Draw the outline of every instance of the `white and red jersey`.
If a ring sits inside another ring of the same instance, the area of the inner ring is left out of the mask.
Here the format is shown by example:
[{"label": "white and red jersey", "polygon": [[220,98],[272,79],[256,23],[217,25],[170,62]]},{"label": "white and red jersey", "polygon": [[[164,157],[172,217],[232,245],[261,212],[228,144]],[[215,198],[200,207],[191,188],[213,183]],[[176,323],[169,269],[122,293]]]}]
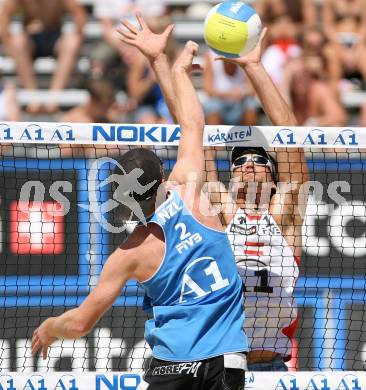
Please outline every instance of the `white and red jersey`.
[{"label": "white and red jersey", "polygon": [[234,252],[238,269],[245,285],[245,330],[248,337],[250,350],[265,350],[274,351],[285,357],[291,356],[291,339],[293,338],[297,323],[297,310],[293,294],[295,283],[299,273],[299,259],[295,258],[293,251],[287,243],[274,219],[267,210],[262,215],[254,216],[247,215],[243,209],[239,208],[226,230]]}]

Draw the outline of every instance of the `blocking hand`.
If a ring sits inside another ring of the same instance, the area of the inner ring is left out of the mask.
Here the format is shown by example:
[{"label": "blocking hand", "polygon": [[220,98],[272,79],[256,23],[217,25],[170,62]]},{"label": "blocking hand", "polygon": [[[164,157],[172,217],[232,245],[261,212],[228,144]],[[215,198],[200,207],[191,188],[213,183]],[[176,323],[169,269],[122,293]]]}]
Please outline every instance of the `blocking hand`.
[{"label": "blocking hand", "polygon": [[120,40],[125,43],[135,47],[151,61],[153,61],[165,51],[169,38],[174,28],[173,24],[169,25],[162,34],[156,34],[151,31],[141,14],[137,13],[136,18],[140,26],[140,30],[125,19],[121,22],[125,28],[120,27],[116,30],[120,35]]},{"label": "blocking hand", "polygon": [[215,60],[221,60],[225,62],[232,63],[236,64],[242,67],[247,65],[250,64],[256,63],[260,63],[261,59],[263,41],[267,32],[268,29],[266,27],[262,29],[261,35],[259,41],[256,47],[250,52],[238,58],[228,58],[221,56],[215,58]]},{"label": "blocking hand", "polygon": [[192,64],[194,58],[197,54],[199,46],[198,44],[192,41],[188,41],[185,46],[184,48],[178,57],[174,65],[174,70],[182,70],[188,73],[189,73],[194,70],[202,70],[200,66],[196,64]]}]

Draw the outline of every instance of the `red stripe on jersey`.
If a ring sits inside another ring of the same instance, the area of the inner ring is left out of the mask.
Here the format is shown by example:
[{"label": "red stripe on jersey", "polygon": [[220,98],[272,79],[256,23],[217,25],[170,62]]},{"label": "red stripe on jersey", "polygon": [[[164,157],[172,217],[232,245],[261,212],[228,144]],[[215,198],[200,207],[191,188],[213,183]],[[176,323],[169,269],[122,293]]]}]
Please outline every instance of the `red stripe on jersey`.
[{"label": "red stripe on jersey", "polygon": [[294,256],[295,261],[298,266],[300,267],[301,263],[301,261],[300,257],[296,256]]},{"label": "red stripe on jersey", "polygon": [[264,245],[264,243],[258,242],[250,242],[246,241],[245,244],[246,246],[259,247],[263,247]]},{"label": "red stripe on jersey", "polygon": [[297,340],[293,338],[291,341],[292,344],[290,360],[287,361],[286,364],[289,369],[289,371],[297,371],[298,365],[298,345]]},{"label": "red stripe on jersey", "polygon": [[297,315],[297,318],[287,327],[282,329],[282,333],[290,339],[293,339],[297,328],[298,326],[299,319],[299,315]]},{"label": "red stripe on jersey", "polygon": [[262,216],[260,215],[251,215],[245,214],[248,219],[248,220],[252,221],[250,220],[260,220]]},{"label": "red stripe on jersey", "polygon": [[261,251],[249,250],[244,250],[244,254],[254,256],[263,256],[264,254],[265,253]]},{"label": "red stripe on jersey", "polygon": [[288,366],[291,371],[295,371],[297,367],[297,361],[298,345],[296,340],[294,336],[299,322],[299,312],[296,319],[287,327],[282,329],[282,333],[286,336],[291,340],[292,347],[291,356],[289,356],[284,360],[286,361]]}]

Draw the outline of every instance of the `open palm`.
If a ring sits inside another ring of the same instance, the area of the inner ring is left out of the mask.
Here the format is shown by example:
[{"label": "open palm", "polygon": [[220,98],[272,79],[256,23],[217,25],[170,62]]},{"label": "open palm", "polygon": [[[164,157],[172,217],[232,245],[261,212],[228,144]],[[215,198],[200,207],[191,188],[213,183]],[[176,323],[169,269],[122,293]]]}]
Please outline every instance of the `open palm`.
[{"label": "open palm", "polygon": [[262,31],[261,34],[259,41],[256,47],[250,52],[249,53],[238,58],[228,58],[220,56],[215,59],[236,64],[240,66],[244,66],[253,63],[259,63],[261,59],[262,51],[262,44],[266,34],[267,30],[266,26]]},{"label": "open palm", "polygon": [[136,17],[139,23],[141,29],[139,30],[133,25],[126,20],[122,21],[122,23],[125,29],[121,27],[117,29],[118,33],[121,35],[120,40],[125,43],[135,47],[150,60],[154,60],[165,51],[169,38],[175,25],[169,25],[162,34],[156,34],[152,32],[141,15],[136,13]]}]

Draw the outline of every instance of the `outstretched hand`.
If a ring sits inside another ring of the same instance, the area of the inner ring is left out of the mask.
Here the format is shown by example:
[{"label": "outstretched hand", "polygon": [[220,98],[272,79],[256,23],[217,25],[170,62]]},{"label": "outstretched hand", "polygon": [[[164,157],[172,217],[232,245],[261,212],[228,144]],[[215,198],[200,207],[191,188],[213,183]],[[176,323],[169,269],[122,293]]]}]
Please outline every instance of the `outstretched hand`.
[{"label": "outstretched hand", "polygon": [[136,13],[136,18],[139,23],[141,29],[140,30],[125,19],[121,22],[125,28],[119,27],[116,31],[121,35],[120,40],[125,43],[135,47],[151,61],[155,60],[160,55],[165,51],[169,38],[174,28],[174,24],[171,24],[166,28],[164,32],[160,34],[156,34],[152,32],[143,18],[140,13]]},{"label": "outstretched hand", "polygon": [[258,43],[256,47],[250,52],[249,53],[238,58],[228,58],[221,56],[215,58],[215,60],[221,60],[225,62],[232,63],[236,64],[243,67],[249,64],[253,64],[260,63],[261,60],[262,50],[263,41],[267,32],[268,28],[264,27],[261,33],[261,35]]}]

